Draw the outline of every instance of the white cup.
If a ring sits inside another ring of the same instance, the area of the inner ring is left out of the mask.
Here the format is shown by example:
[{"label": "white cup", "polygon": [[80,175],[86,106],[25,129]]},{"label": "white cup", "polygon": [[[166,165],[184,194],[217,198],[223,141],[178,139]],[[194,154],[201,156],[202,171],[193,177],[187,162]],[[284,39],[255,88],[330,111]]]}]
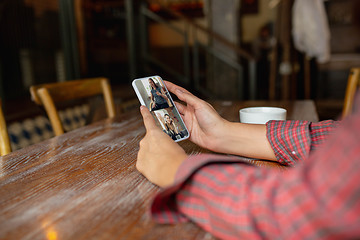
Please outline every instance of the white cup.
[{"label": "white cup", "polygon": [[286,113],[287,113],[286,109],[274,107],[250,107],[248,108],[240,109],[239,113],[240,115],[240,122],[242,123],[261,124],[265,124],[270,120],[286,120]]}]

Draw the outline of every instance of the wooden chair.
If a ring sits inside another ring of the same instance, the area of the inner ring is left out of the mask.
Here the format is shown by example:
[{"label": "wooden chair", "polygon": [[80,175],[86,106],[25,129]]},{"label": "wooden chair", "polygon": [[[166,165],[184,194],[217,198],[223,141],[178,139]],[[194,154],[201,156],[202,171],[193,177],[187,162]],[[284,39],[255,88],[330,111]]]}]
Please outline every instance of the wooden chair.
[{"label": "wooden chair", "polygon": [[9,137],[7,129],[6,123],[2,109],[1,104],[1,100],[0,102],[0,155],[2,156],[7,154],[11,152],[11,146]]},{"label": "wooden chair", "polygon": [[58,103],[73,100],[86,98],[98,95],[103,95],[106,107],[107,114],[109,118],[114,117],[115,115],[115,107],[110,84],[108,78],[91,78],[87,79],[84,79],[68,81],[59,83],[55,83],[43,84],[30,87],[30,91],[32,99],[35,103],[41,106],[44,106],[53,128],[56,136],[60,135],[64,133],[64,129],[59,116],[55,103]]},{"label": "wooden chair", "polygon": [[354,99],[356,91],[360,86],[360,68],[352,68],[349,75],[348,80],[345,96],[343,109],[342,114],[342,118],[344,118],[350,114],[352,112]]}]

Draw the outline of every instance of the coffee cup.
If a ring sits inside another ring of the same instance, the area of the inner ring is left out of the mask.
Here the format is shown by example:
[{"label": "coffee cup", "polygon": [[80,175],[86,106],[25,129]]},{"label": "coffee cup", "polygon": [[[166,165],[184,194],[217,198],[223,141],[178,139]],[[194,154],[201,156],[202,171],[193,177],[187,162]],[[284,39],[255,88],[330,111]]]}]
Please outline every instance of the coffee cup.
[{"label": "coffee cup", "polygon": [[239,111],[240,117],[240,121],[241,123],[260,124],[265,124],[270,120],[286,120],[286,113],[287,113],[286,109],[282,108],[274,107],[250,107],[248,108],[240,109]]}]

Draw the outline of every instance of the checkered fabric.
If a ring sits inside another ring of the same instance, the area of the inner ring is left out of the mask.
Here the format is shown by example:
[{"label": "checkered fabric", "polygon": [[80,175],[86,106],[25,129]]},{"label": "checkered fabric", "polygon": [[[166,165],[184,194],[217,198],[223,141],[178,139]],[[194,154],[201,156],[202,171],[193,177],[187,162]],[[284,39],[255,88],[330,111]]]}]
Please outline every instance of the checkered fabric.
[{"label": "checkered fabric", "polygon": [[87,116],[88,116],[89,112],[89,106],[86,104],[83,105],[74,107],[75,108],[68,108],[62,111],[59,111],[59,115],[64,127],[65,132],[67,132],[75,129],[85,125]]},{"label": "checkered fabric", "polygon": [[[28,118],[24,120],[11,123],[8,127],[8,131],[11,143],[12,150],[14,151],[21,148],[37,143],[50,138],[54,136],[53,130],[49,121],[45,116],[37,116],[33,118]],[[89,113],[89,107],[86,103],[85,105],[76,106],[73,108],[68,108],[59,112],[59,115],[64,127],[65,131],[70,131],[85,125],[86,119]]]}]

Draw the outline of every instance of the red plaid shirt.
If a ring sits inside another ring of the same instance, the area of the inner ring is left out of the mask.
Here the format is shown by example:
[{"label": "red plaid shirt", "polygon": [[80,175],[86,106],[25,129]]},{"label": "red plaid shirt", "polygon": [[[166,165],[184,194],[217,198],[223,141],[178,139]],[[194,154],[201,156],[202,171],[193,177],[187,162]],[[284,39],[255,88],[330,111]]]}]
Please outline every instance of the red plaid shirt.
[{"label": "red plaid shirt", "polygon": [[153,219],[160,223],[172,223],[190,220],[215,236],[226,239],[360,239],[360,110],[351,117],[343,121],[341,125],[335,129],[338,124],[333,121],[326,121],[318,123],[312,123],[304,121],[272,121],[267,124],[267,136],[279,162],[290,165],[300,162],[297,166],[284,171],[273,169],[256,167],[248,164],[239,157],[204,154],[191,156],[183,163],[178,171],[174,185],[162,190],[155,198],[151,210]]}]

